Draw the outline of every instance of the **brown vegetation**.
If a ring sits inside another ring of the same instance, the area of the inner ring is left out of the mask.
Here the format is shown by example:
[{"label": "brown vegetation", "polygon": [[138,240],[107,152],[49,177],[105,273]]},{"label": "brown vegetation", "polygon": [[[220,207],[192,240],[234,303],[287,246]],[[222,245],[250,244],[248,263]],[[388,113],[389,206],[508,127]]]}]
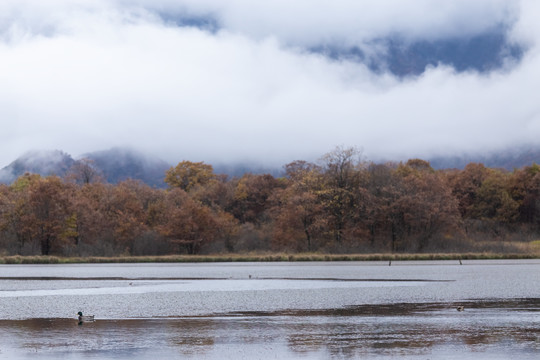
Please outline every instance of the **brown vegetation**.
[{"label": "brown vegetation", "polygon": [[536,164],[509,172],[472,163],[463,170],[434,171],[426,160],[412,159],[405,163],[377,164],[361,161],[357,150],[338,148],[315,164],[299,160],[285,166],[286,177],[248,174],[232,179],[214,173],[211,165],[183,161],[166,173],[167,190],[152,188],[140,182],[129,180],[115,185],[103,183],[102,177],[90,171],[90,164],[73,168],[65,179],[26,174],[10,185],[0,185],[0,255],[5,255],[6,262],[17,261],[16,255],[29,255],[73,257],[151,256],[187,254],[267,252],[280,259],[295,255],[313,259],[313,253],[354,254],[458,253],[469,252],[480,253],[537,254],[540,235],[540,167]]}]

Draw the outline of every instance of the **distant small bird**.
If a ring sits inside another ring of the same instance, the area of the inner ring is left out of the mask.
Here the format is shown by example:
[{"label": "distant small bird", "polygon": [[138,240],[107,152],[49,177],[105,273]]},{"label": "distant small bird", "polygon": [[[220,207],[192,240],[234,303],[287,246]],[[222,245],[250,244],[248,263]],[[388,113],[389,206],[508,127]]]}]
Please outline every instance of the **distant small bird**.
[{"label": "distant small bird", "polygon": [[456,309],[456,310],[462,312],[460,311],[464,311],[464,306],[458,306]]},{"label": "distant small bird", "polygon": [[83,313],[79,311],[78,314],[78,320],[79,324],[82,324],[84,322],[93,322],[94,320],[94,315],[83,315]]}]

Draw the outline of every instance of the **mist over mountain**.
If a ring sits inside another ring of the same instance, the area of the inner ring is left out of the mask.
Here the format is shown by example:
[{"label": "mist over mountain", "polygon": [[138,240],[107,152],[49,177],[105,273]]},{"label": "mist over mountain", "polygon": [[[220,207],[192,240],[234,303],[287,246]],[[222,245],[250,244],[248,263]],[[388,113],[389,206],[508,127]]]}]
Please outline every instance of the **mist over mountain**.
[{"label": "mist over mountain", "polygon": [[[38,151],[30,151],[24,154],[5,167],[0,170],[0,183],[9,184],[26,173],[33,173],[45,176],[56,175],[62,177],[66,175],[73,164],[79,159],[85,158],[93,161],[95,166],[103,175],[106,182],[114,184],[127,179],[139,180],[151,186],[161,188],[167,187],[164,182],[165,172],[173,165],[159,158],[142,153],[132,149],[118,148],[93,152],[82,155],[75,159],[70,155],[60,150]],[[474,153],[451,156],[425,157],[434,169],[462,169],[469,163],[481,163],[488,167],[505,169],[509,171],[536,163],[540,164],[540,147],[530,146],[532,147],[518,147],[482,154]],[[284,175],[283,166],[266,166],[262,160],[258,163],[253,162],[247,163],[235,162],[214,164],[207,162],[213,166],[215,174],[225,174],[231,177],[240,177],[246,173],[261,174],[270,174],[277,178]],[[403,161],[407,159],[385,159],[389,161]],[[181,161],[185,159],[177,159]]]},{"label": "mist over mountain", "polygon": [[499,26],[483,33],[472,36],[459,36],[440,39],[411,41],[399,36],[393,36],[371,40],[367,50],[359,46],[349,47],[338,47],[334,45],[316,47],[311,51],[318,52],[337,60],[346,60],[364,63],[375,73],[389,72],[399,77],[416,76],[423,74],[429,66],[434,67],[441,65],[451,66],[456,72],[475,71],[481,73],[486,73],[503,68],[509,63],[518,63],[527,49],[522,45],[515,43],[510,40],[504,27]]},{"label": "mist over mountain", "polygon": [[296,159],[313,159],[339,144],[364,146],[373,158],[396,158],[420,154],[427,157],[439,148],[452,153],[488,151],[524,143],[534,143],[540,135],[540,115],[537,95],[540,90],[540,2],[531,0],[381,1],[273,1],[163,0],[111,1],[78,0],[36,1],[4,0],[0,6],[0,62],[4,71],[0,87],[0,118],[17,126],[6,126],[2,133],[1,167],[30,148],[58,148],[70,154],[82,154],[118,146],[136,148],[174,164],[176,155],[213,164],[252,161],[278,166]]},{"label": "mist over mountain", "polygon": [[[397,77],[420,76],[429,68],[441,65],[450,66],[457,72],[475,71],[481,73],[486,73],[503,68],[510,63],[517,64],[525,54],[527,47],[511,41],[506,28],[501,25],[472,36],[455,36],[447,38],[412,40],[397,35],[374,39],[365,46],[356,46],[322,45],[310,48],[310,52],[319,53],[336,61],[346,60],[364,64],[375,73],[389,72]],[[93,160],[97,168],[102,171],[107,182],[114,183],[130,178],[140,180],[152,186],[164,187],[164,173],[172,164],[157,157],[150,157],[138,151],[117,147],[111,149],[87,153],[79,157]],[[76,160],[66,152],[58,150],[30,151],[0,170],[0,183],[10,183],[26,172],[35,173],[45,176],[52,175],[64,176]],[[472,153],[456,156],[448,156],[426,157],[435,169],[454,168],[463,168],[468,162],[479,162],[491,167],[498,167],[510,170],[539,161],[539,150],[532,148],[514,147],[507,150],[482,154]],[[222,173],[231,176],[241,176],[245,173],[268,173],[278,177],[284,173],[280,166],[265,166],[264,160],[247,162],[238,161],[231,156],[231,161],[216,160],[213,164],[216,173]],[[206,29],[213,32],[219,27],[217,22],[209,18],[165,18],[166,21],[172,21],[179,26],[192,26]]]},{"label": "mist over mountain", "polygon": [[[92,160],[97,170],[101,172],[108,183],[116,183],[128,179],[140,180],[151,186],[160,187],[165,187],[164,178],[166,170],[170,168],[169,164],[158,158],[149,156],[134,150],[114,148],[109,150],[99,151],[85,154],[80,157]],[[50,151],[29,151],[8,165],[0,170],[0,182],[9,184],[26,173],[32,173],[44,176],[56,175],[62,177],[66,175],[71,167],[77,160],[67,153],[57,150]]]},{"label": "mist over mountain", "polygon": [[133,179],[140,180],[151,186],[160,187],[166,186],[164,182],[165,172],[172,166],[159,158],[149,156],[131,149],[117,148],[112,149],[85,154],[81,157],[94,161],[95,166],[103,172],[107,182],[112,183],[117,183],[129,179]]},{"label": "mist over mountain", "polygon": [[54,150],[40,151],[34,150],[27,152],[8,165],[0,170],[0,183],[10,183],[17,179],[20,176],[29,173],[39,174],[43,176],[57,175],[63,177],[75,161],[69,154],[59,150]]},{"label": "mist over mountain", "polygon": [[[161,159],[132,149],[116,147],[111,149],[87,153],[75,158],[71,155],[59,150],[35,150],[27,152],[0,170],[0,183],[9,184],[26,173],[38,174],[42,176],[54,175],[64,177],[76,161],[80,159],[91,159],[95,167],[103,176],[105,181],[113,184],[129,179],[139,180],[151,186],[162,188],[166,186],[164,182],[165,173],[173,165]],[[264,166],[264,164],[246,163],[221,163],[214,166],[215,173],[241,177],[244,173],[269,173],[276,177],[283,175],[283,169],[279,167]]]},{"label": "mist over mountain", "polygon": [[260,174],[269,174],[275,177],[282,177],[285,173],[283,165],[270,166],[266,165],[261,161],[260,163],[254,162],[244,163],[240,162],[222,163],[212,164],[215,174],[224,174],[230,177],[242,177],[245,173]]},{"label": "mist over mountain", "polygon": [[481,163],[488,167],[505,169],[509,171],[534,164],[540,164],[540,147],[516,147],[514,148],[509,148],[495,152],[475,154],[464,154],[457,156],[441,156],[428,159],[431,165],[435,169],[463,169],[468,163]]}]

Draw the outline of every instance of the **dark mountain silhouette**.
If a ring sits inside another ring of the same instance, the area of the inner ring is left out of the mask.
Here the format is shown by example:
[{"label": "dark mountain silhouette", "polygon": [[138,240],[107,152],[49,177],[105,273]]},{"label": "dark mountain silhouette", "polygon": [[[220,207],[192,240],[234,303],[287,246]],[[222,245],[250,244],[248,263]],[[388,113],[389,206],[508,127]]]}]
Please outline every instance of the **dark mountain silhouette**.
[{"label": "dark mountain silhouette", "polygon": [[457,72],[472,71],[484,73],[503,68],[509,62],[519,62],[526,50],[524,46],[511,42],[508,37],[506,27],[500,26],[483,33],[468,37],[455,37],[432,40],[424,40],[410,41],[396,35],[385,38],[371,40],[372,47],[382,49],[378,52],[368,53],[358,47],[345,48],[334,46],[319,46],[311,50],[338,60],[345,59],[366,64],[373,71],[378,73],[387,71],[399,77],[414,76],[421,75],[429,67],[441,64],[453,67]]}]

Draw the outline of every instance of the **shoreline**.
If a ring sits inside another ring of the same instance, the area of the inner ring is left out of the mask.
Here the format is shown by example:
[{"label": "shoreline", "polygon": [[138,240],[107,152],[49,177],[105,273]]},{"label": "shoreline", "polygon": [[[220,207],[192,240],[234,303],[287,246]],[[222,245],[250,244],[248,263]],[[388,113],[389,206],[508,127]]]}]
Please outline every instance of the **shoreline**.
[{"label": "shoreline", "polygon": [[74,264],[97,263],[206,263],[229,262],[291,262],[354,261],[418,261],[441,260],[483,260],[528,259],[540,259],[540,254],[526,254],[478,253],[433,253],[411,254],[407,253],[397,254],[324,254],[301,253],[297,254],[225,254],[203,255],[174,255],[148,256],[82,257],[42,256],[0,256],[1,265],[18,264]]}]

